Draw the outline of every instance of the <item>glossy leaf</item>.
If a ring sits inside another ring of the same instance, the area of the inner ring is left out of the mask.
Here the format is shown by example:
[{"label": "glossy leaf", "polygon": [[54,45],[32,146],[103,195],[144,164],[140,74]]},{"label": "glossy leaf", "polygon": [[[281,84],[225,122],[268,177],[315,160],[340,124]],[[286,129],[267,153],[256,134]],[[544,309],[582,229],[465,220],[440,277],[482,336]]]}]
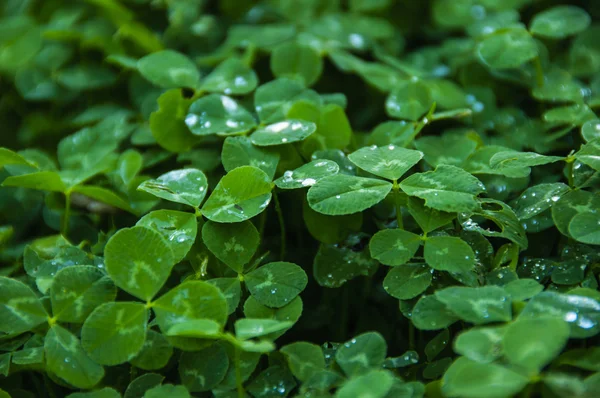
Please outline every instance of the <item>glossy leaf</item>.
[{"label": "glossy leaf", "polygon": [[239,273],[243,272],[243,266],[248,263],[258,248],[260,238],[257,230],[250,221],[244,221],[240,223],[230,224],[223,224],[210,221],[204,224],[202,231],[203,242],[214,255],[226,264]]},{"label": "glossy leaf", "polygon": [[200,75],[194,63],[186,56],[178,52],[171,50],[165,50],[153,53],[142,58],[137,63],[137,68],[142,75],[148,80],[154,84],[164,88],[175,88],[179,87],[196,88],[200,78]]},{"label": "glossy leaf", "polygon": [[348,155],[348,158],[356,165],[362,169],[381,177],[392,180],[397,180],[411,168],[419,162],[423,156],[422,152],[407,149],[393,145],[389,145],[382,147],[376,147],[374,146],[362,148]]},{"label": "glossy leaf", "polygon": [[264,127],[260,127],[255,130],[250,137],[252,144],[259,146],[271,146],[297,142],[305,139],[316,131],[316,126],[314,123],[301,120],[296,120],[292,119],[271,124]]},{"label": "glossy leaf", "polygon": [[188,205],[194,207],[199,207],[206,194],[207,188],[207,182],[206,177],[202,171],[192,168],[188,169],[175,170],[162,175],[155,179],[145,181],[137,188],[160,198],[171,201]]},{"label": "glossy leaf", "polygon": [[203,136],[215,134],[225,135],[243,133],[248,131],[255,127],[256,123],[253,117],[244,107],[240,105],[232,98],[224,95],[211,94],[194,101],[189,107],[185,122],[192,134],[199,136]]},{"label": "glossy leaf", "polygon": [[530,31],[534,34],[545,38],[560,39],[576,34],[586,29],[591,22],[591,18],[586,11],[576,6],[565,5],[551,8],[537,14],[533,18],[530,24]]},{"label": "glossy leaf", "polygon": [[0,331],[9,334],[19,334],[31,330],[40,324],[46,321],[48,316],[42,304],[31,289],[26,285],[16,280],[5,277],[0,277],[0,287],[3,293],[0,302],[0,317],[4,320],[0,324]]},{"label": "glossy leaf", "polygon": [[285,171],[283,175],[274,181],[278,188],[283,189],[296,189],[306,187],[310,187],[323,178],[336,174],[339,170],[338,164],[329,160],[313,160],[313,161],[302,166],[294,170]]},{"label": "glossy leaf", "polygon": [[269,307],[279,308],[287,304],[303,291],[307,284],[308,280],[306,273],[300,267],[295,264],[286,262],[274,262],[265,265],[243,276],[249,291],[260,303]]},{"label": "glossy leaf", "polygon": [[235,58],[229,58],[216,67],[210,74],[203,79],[201,86],[202,90],[213,93],[222,93],[226,95],[243,95],[254,91],[258,84],[258,79],[254,70],[244,64],[242,60]]},{"label": "glossy leaf", "polygon": [[420,246],[421,240],[420,236],[404,230],[398,229],[387,229],[378,232],[373,236],[369,244],[369,248],[371,256],[383,264],[393,266],[401,265],[407,263],[413,257]]}]

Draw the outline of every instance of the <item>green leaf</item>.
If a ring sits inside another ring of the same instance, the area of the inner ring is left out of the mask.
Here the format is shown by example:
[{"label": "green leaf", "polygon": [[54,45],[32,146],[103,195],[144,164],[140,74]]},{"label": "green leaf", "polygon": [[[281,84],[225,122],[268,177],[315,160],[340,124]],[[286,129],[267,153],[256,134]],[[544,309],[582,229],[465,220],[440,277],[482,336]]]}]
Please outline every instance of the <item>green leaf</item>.
[{"label": "green leaf", "polygon": [[265,265],[245,275],[244,278],[246,285],[251,294],[262,304],[271,307],[279,308],[287,304],[303,291],[307,285],[308,279],[304,270],[295,264],[287,262],[274,262]]},{"label": "green leaf", "polygon": [[53,325],[48,332],[44,340],[44,347],[46,362],[46,367],[53,373],[68,383],[78,388],[87,389],[92,387],[99,383],[104,376],[104,369],[90,358],[83,349],[78,338],[66,329],[58,325]]},{"label": "green leaf", "polygon": [[227,137],[224,142],[221,156],[222,158],[223,166],[228,173],[238,167],[249,165],[261,169],[268,175],[271,180],[274,177],[280,157],[279,153],[264,148],[260,148],[253,145],[248,137]]},{"label": "green leaf", "polygon": [[451,165],[460,167],[469,156],[474,152],[477,147],[477,141],[467,134],[461,133],[445,133],[440,136],[429,136],[421,137],[414,142],[415,148],[423,152],[425,161],[435,168],[442,164]]},{"label": "green leaf", "polygon": [[247,390],[254,398],[262,398],[287,396],[296,386],[296,382],[293,376],[288,369],[280,366],[270,366],[270,367],[261,372],[254,380],[247,385]]},{"label": "green leaf", "polygon": [[561,319],[544,318],[540,319],[520,319],[508,326],[503,339],[504,356],[513,364],[525,369],[531,374],[537,374],[548,364],[562,351],[568,340],[569,336],[569,328],[568,323]]},{"label": "green leaf", "polygon": [[428,361],[431,362],[442,352],[448,343],[449,339],[450,339],[450,335],[449,330],[445,329],[428,342],[424,350]]},{"label": "green leaf", "polygon": [[151,300],[158,292],[166,281],[175,262],[173,252],[161,234],[149,228],[141,226],[121,229],[110,238],[105,248],[105,263],[108,274],[118,287],[143,300]]},{"label": "green leaf", "polygon": [[407,263],[413,257],[420,246],[421,242],[421,237],[413,233],[399,229],[386,229],[377,232],[371,239],[369,246],[371,257],[386,265],[393,266],[401,265]]},{"label": "green leaf", "polygon": [[312,186],[318,181],[326,177],[337,174],[339,170],[339,166],[336,162],[329,160],[323,160],[317,159],[303,165],[293,171],[289,170],[285,172],[283,176],[274,181],[277,186],[281,189],[295,189]]},{"label": "green leaf", "polygon": [[418,301],[412,310],[411,320],[415,327],[421,330],[438,330],[443,329],[456,322],[459,318],[447,308],[445,304],[438,300],[435,295],[423,295]]},{"label": "green leaf", "polygon": [[471,360],[482,364],[491,363],[502,356],[502,343],[503,337],[506,331],[506,327],[480,327],[467,330],[461,333],[454,342],[454,351],[458,354],[462,355]]},{"label": "green leaf", "polygon": [[148,330],[144,344],[142,348],[135,357],[130,360],[131,365],[144,370],[155,370],[163,368],[169,361],[173,353],[173,348],[165,337],[161,334],[152,330]]},{"label": "green leaf", "polygon": [[138,190],[144,191],[162,199],[195,207],[199,207],[206,194],[208,186],[205,174],[200,170],[190,168],[186,169],[174,170],[160,176],[156,179],[145,180],[138,188]]},{"label": "green leaf", "polygon": [[181,89],[173,89],[165,92],[157,99],[158,109],[151,113],[149,120],[149,126],[153,137],[160,146],[171,152],[184,152],[190,149],[199,141],[199,137],[193,135],[185,122],[188,109],[192,101],[183,97]]},{"label": "green leaf", "polygon": [[239,277],[235,278],[216,278],[208,280],[207,282],[219,288],[223,294],[227,301],[228,309],[228,314],[234,313],[238,308],[241,296],[241,285]]},{"label": "green leaf", "polygon": [[281,348],[279,351],[285,355],[291,371],[295,377],[301,381],[305,382],[320,371],[325,369],[325,359],[322,349],[317,345],[305,342],[294,342],[296,343],[289,344]]},{"label": "green leaf", "polygon": [[574,349],[564,352],[557,360],[557,364],[562,365],[568,365],[591,371],[600,372],[600,347],[587,347],[589,348]]},{"label": "green leaf", "polygon": [[597,140],[600,136],[600,119],[594,119],[596,120],[591,120],[582,125],[581,130],[581,135],[586,142]]},{"label": "green leaf", "polygon": [[318,104],[320,103],[320,98],[316,92],[306,89],[300,82],[284,78],[280,78],[260,86],[256,91],[254,97],[255,108],[260,120],[264,124],[271,123],[279,121],[287,117],[295,118],[287,114],[294,103],[301,100],[304,100]]},{"label": "green leaf", "polygon": [[523,301],[533,297],[539,293],[544,290],[544,286],[540,284],[533,279],[517,279],[519,280],[514,280],[502,286],[506,292],[510,295],[512,301]]},{"label": "green leaf", "polygon": [[552,218],[558,230],[564,235],[570,237],[569,226],[576,215],[588,213],[595,211],[600,207],[600,196],[584,190],[574,190],[563,195],[552,207]]},{"label": "green leaf", "polygon": [[434,100],[429,86],[422,82],[418,81],[408,81],[400,83],[388,97],[385,104],[387,114],[392,117],[402,119],[406,119],[411,121],[415,121],[422,117],[431,107]]},{"label": "green leaf", "polygon": [[339,287],[348,281],[360,275],[366,276],[374,273],[378,265],[377,261],[373,260],[366,250],[357,252],[345,247],[340,247],[336,244],[332,245],[328,245],[322,244],[314,259],[313,268],[313,273],[316,280],[321,286],[332,288]]},{"label": "green leaf", "polygon": [[18,187],[62,193],[66,192],[67,187],[60,174],[52,171],[41,171],[34,173],[8,177],[2,182],[2,186],[7,187]]},{"label": "green leaf", "polygon": [[377,368],[381,367],[385,359],[387,350],[387,345],[383,336],[375,332],[368,332],[355,337],[340,346],[336,353],[335,358],[336,362],[349,377],[359,374],[362,374],[372,368]]},{"label": "green leaf", "polygon": [[199,136],[203,136],[215,134],[225,135],[243,133],[249,131],[255,127],[256,123],[252,115],[243,107],[230,97],[223,95],[211,94],[194,101],[189,107],[185,122],[192,134]]},{"label": "green leaf", "polygon": [[110,69],[100,66],[80,64],[76,65],[59,70],[53,77],[59,84],[71,90],[78,91],[82,91],[98,89],[113,85],[117,79],[117,75]]},{"label": "green leaf", "polygon": [[227,302],[221,291],[216,287],[208,283],[201,281],[186,281],[171,290],[152,303],[152,307],[155,313],[157,322],[161,330],[166,333],[174,325],[185,322],[206,319],[216,321],[219,325],[223,325],[227,318]]},{"label": "green leaf", "polygon": [[75,393],[68,395],[67,398],[120,398],[121,396],[119,392],[112,388],[108,387],[104,387],[104,388],[87,392],[83,392]]},{"label": "green leaf", "polygon": [[293,324],[293,322],[268,319],[241,318],[235,322],[235,331],[236,337],[240,340],[246,340],[258,337],[261,337],[289,329]]},{"label": "green leaf", "polygon": [[382,201],[391,190],[393,184],[380,180],[339,174],[323,178],[310,188],[307,195],[309,205],[313,210],[326,215],[341,215],[357,213],[373,206]]},{"label": "green leaf", "polygon": [[194,320],[186,320],[175,324],[166,330],[165,336],[175,336],[201,338],[217,338],[221,336],[221,325],[215,321],[207,319],[198,319]]},{"label": "green leaf", "polygon": [[320,55],[315,49],[292,42],[287,42],[275,48],[271,54],[270,63],[271,70],[276,78],[297,78],[302,80],[306,86],[310,86],[318,80],[323,70],[323,62]]},{"label": "green leaf", "polygon": [[450,165],[440,165],[433,171],[422,173],[416,173],[405,179],[400,184],[401,189],[410,196],[416,196],[425,200],[425,205],[440,211],[453,212],[466,212],[473,211],[479,208],[479,205],[475,199],[475,196],[485,191],[485,187],[478,179],[461,169]]},{"label": "green leaf", "polygon": [[191,396],[188,391],[184,386],[178,385],[167,384],[154,387],[146,391],[143,398],[161,398],[165,397],[174,398],[190,398]]},{"label": "green leaf", "polygon": [[229,358],[225,349],[221,343],[215,343],[198,352],[184,352],[180,358],[178,370],[182,382],[190,392],[195,392],[208,391],[216,387],[224,378],[227,372],[229,365]]},{"label": "green leaf", "polygon": [[568,186],[562,183],[546,183],[533,186],[524,191],[516,200],[513,207],[517,216],[521,220],[528,219],[541,213],[549,209],[565,194],[571,189]]},{"label": "green leaf", "polygon": [[316,131],[316,126],[314,123],[297,119],[292,119],[278,122],[262,127],[257,128],[250,137],[252,144],[259,146],[273,146],[302,141],[312,134]]},{"label": "green leaf", "polygon": [[117,290],[112,281],[102,272],[96,267],[88,266],[75,266],[62,269],[56,273],[51,286],[50,294],[53,316],[58,320],[63,322],[78,323],[83,323],[87,317],[95,308],[104,303],[112,301],[116,298]]},{"label": "green leaf", "polygon": [[202,214],[214,222],[227,223],[234,223],[243,221],[251,218],[262,212],[270,203],[271,197],[272,184],[269,177],[261,170],[255,167],[249,166],[242,166],[232,170],[221,179],[208,199],[202,208]]},{"label": "green leaf", "polygon": [[335,397],[340,398],[368,397],[373,398],[384,398],[392,388],[394,382],[394,378],[390,372],[386,370],[372,370],[368,372],[350,379],[336,392]]},{"label": "green leaf", "polygon": [[596,139],[598,140],[591,141],[584,145],[574,156],[581,162],[586,164],[596,170],[600,170],[600,139]]},{"label": "green leaf", "polygon": [[173,254],[173,262],[177,263],[184,259],[190,250],[196,239],[198,223],[196,216],[192,213],[188,213],[172,210],[157,210],[147,214],[136,223],[136,226],[142,226],[151,229],[160,234],[171,249]]},{"label": "green leaf", "polygon": [[456,216],[455,214],[436,210],[432,208],[425,206],[424,201],[415,197],[408,197],[408,208],[409,212],[413,217],[423,232],[428,233],[437,229],[451,222]]},{"label": "green leaf", "polygon": [[123,198],[112,191],[101,187],[95,186],[88,186],[76,185],[70,192],[83,195],[94,200],[125,211],[135,214],[135,212],[130,206],[128,202]]},{"label": "green leaf", "polygon": [[466,272],[471,270],[475,267],[476,259],[475,254],[469,245],[463,240],[457,237],[443,236],[434,236],[426,239],[424,249],[424,258],[428,265],[437,270],[460,273]]},{"label": "green leaf", "polygon": [[538,56],[538,48],[536,42],[524,28],[515,27],[517,28],[505,29],[493,33],[484,37],[479,43],[476,48],[476,53],[480,60],[487,66],[498,69],[505,69],[518,68],[527,62]]},{"label": "green leaf", "polygon": [[164,379],[164,376],[154,373],[145,373],[131,381],[124,393],[124,398],[143,398],[145,392],[152,388],[160,385]]},{"label": "green leaf", "polygon": [[142,348],[145,343],[148,318],[148,311],[143,304],[132,302],[112,302],[100,305],[90,314],[83,325],[81,332],[81,340],[83,348],[94,362],[104,365],[117,365],[128,361],[134,358]]},{"label": "green leaf", "polygon": [[[543,165],[563,160],[565,158],[554,156],[546,156],[531,152],[503,151],[494,154],[490,159],[490,166],[494,169],[498,169],[501,173],[503,169],[531,167],[536,166]],[[506,175],[511,176],[510,172]]]},{"label": "green leaf", "polygon": [[258,79],[256,73],[241,60],[237,58],[228,58],[216,67],[209,75],[205,77],[200,88],[201,90],[213,93],[222,93],[228,95],[245,95],[255,90],[258,84]]},{"label": "green leaf", "polygon": [[408,265],[398,266],[391,269],[386,276],[383,282],[383,286],[387,293],[396,298],[402,300],[406,300],[414,298],[425,291],[430,285],[432,281],[432,271],[428,266],[422,265]]},{"label": "green leaf", "polygon": [[[254,296],[250,296],[245,302],[243,308],[244,315],[248,318],[253,318],[268,319],[295,324],[301,316],[303,308],[303,303],[300,296],[298,296],[286,305],[280,308],[270,308],[261,304]],[[273,341],[282,336],[291,325],[285,329],[278,332],[271,333],[265,336],[266,339]]]},{"label": "green leaf", "polygon": [[34,166],[22,156],[15,152],[7,148],[0,147],[0,169],[4,168],[4,166],[9,165],[17,165]]},{"label": "green leaf", "polygon": [[422,159],[424,153],[392,145],[380,147],[373,146],[362,148],[348,155],[349,159],[360,168],[380,177],[392,180],[397,180]]},{"label": "green leaf", "polygon": [[476,324],[484,324],[501,321],[506,322],[512,320],[512,311],[510,298],[502,288],[495,286],[485,286],[476,288],[466,287],[450,287],[436,291],[435,295],[438,300],[446,305],[446,307],[462,320]]},{"label": "green leaf", "polygon": [[569,234],[577,241],[584,243],[596,245],[600,245],[600,214],[595,211],[579,213],[573,217],[569,225]]},{"label": "green leaf", "polygon": [[475,362],[463,357],[456,360],[445,373],[442,383],[442,390],[445,396],[452,397],[479,398],[483,396],[491,398],[500,398],[513,396],[523,389],[529,382],[528,378],[520,374],[501,365],[493,364],[484,364]]},{"label": "green leaf", "polygon": [[578,7],[570,5],[559,5],[536,14],[531,21],[530,26],[530,31],[534,34],[545,38],[558,39],[562,39],[581,32],[585,30],[591,23],[591,19],[588,13],[584,10]]},{"label": "green leaf", "polygon": [[233,224],[223,224],[209,221],[203,225],[202,234],[202,238],[204,243],[207,247],[218,259],[222,261],[238,273],[242,273],[244,265],[248,263],[258,248],[260,239],[258,231],[250,221],[245,221]]},{"label": "green leaf", "polygon": [[142,58],[137,61],[137,68],[144,78],[156,85],[165,88],[173,88],[184,87],[193,89],[197,87],[200,77],[198,70],[193,62],[186,56],[178,52],[171,50],[163,50],[148,55]]},{"label": "green leaf", "polygon": [[0,319],[3,319],[0,323],[0,332],[16,335],[33,329],[42,323],[47,321],[48,316],[42,304],[34,293],[28,286],[17,280],[0,276],[0,290],[3,292],[0,296]]}]

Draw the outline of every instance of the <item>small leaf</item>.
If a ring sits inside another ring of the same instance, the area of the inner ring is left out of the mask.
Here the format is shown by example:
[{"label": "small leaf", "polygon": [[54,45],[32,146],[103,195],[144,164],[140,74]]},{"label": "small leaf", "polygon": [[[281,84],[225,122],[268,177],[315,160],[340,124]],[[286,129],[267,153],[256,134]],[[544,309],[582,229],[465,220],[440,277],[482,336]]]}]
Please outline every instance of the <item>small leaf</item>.
[{"label": "small leaf", "polygon": [[216,387],[224,378],[227,372],[229,365],[229,358],[225,349],[221,343],[215,343],[198,352],[184,352],[180,358],[178,370],[182,383],[186,386],[189,391],[194,392],[208,391]]},{"label": "small leaf", "polygon": [[211,94],[194,101],[190,106],[184,122],[194,135],[201,136],[216,134],[227,135],[247,132],[257,125],[252,115],[242,106],[228,96],[215,94]]},{"label": "small leaf", "polygon": [[280,308],[270,308],[259,303],[259,302],[254,296],[250,296],[245,302],[243,308],[244,315],[248,318],[255,318],[276,320],[277,321],[290,323],[288,327],[277,332],[274,332],[264,336],[267,339],[273,341],[281,336],[294,324],[298,321],[302,313],[303,307],[303,303],[300,296],[298,296],[286,305]]},{"label": "small leaf", "polygon": [[165,88],[174,88],[183,87],[195,89],[198,84],[200,75],[194,63],[186,56],[178,52],[171,50],[164,50],[149,54],[137,61],[137,67],[142,76],[155,85]]},{"label": "small leaf", "polygon": [[207,76],[204,79],[201,86],[201,90],[213,93],[222,93],[228,95],[244,95],[254,91],[258,84],[258,79],[256,73],[241,60],[233,57],[227,59],[220,64]]},{"label": "small leaf", "polygon": [[523,28],[515,27],[517,28],[504,29],[485,36],[477,45],[476,52],[481,61],[486,65],[492,68],[503,69],[517,68],[529,61],[538,56],[538,49],[535,41],[527,31]]},{"label": "small leaf", "polygon": [[165,92],[157,99],[158,107],[150,116],[149,125],[152,135],[158,144],[169,151],[174,152],[184,152],[190,149],[199,141],[199,137],[193,135],[188,128],[185,122],[188,109],[191,103],[191,100],[184,98],[180,89],[173,89]]},{"label": "small leaf", "polygon": [[108,387],[104,387],[104,388],[96,390],[85,392],[81,392],[69,394],[66,398],[120,398],[121,396],[119,392],[112,388]]},{"label": "small leaf", "polygon": [[475,254],[469,245],[463,240],[457,237],[443,236],[436,236],[427,238],[424,248],[424,258],[428,265],[437,270],[460,273],[469,271],[474,268],[476,260]]},{"label": "small leaf", "polygon": [[203,242],[214,255],[234,270],[240,274],[243,270],[243,266],[249,262],[258,248],[260,238],[257,230],[250,221],[244,221],[240,223],[230,224],[222,224],[209,221],[203,225],[202,234]]},{"label": "small leaf", "polygon": [[250,137],[252,144],[259,146],[273,146],[302,141],[312,134],[316,131],[316,126],[314,123],[297,119],[288,119],[290,120],[281,121],[262,127],[257,128]]},{"label": "small leaf", "polygon": [[78,338],[66,329],[58,325],[54,325],[48,332],[44,340],[44,347],[47,369],[68,383],[78,388],[86,389],[91,388],[100,382],[104,375],[104,369],[90,358],[83,349]]},{"label": "small leaf", "polygon": [[[484,396],[492,398],[497,398],[513,396],[523,389],[529,382],[528,378],[501,365],[495,364],[483,364],[474,362],[467,358],[461,357],[456,360],[446,372],[443,378],[442,390],[445,396],[452,397],[477,398]],[[491,385],[494,389],[489,389]]]},{"label": "small leaf", "polygon": [[383,282],[383,286],[387,293],[396,298],[402,300],[406,300],[414,298],[425,291],[430,285],[432,281],[432,270],[428,267],[424,265],[404,265],[392,268],[386,276]]},{"label": "small leaf", "polygon": [[34,166],[22,156],[15,152],[7,148],[0,147],[0,169],[4,168],[4,166],[9,165],[17,165]]},{"label": "small leaf", "polygon": [[564,235],[570,237],[569,226],[576,215],[594,212],[600,207],[600,196],[584,190],[574,190],[563,195],[552,207],[552,218],[558,230]]},{"label": "small leaf", "polygon": [[118,287],[143,300],[150,300],[155,296],[166,281],[174,264],[173,252],[162,236],[157,232],[149,228],[141,226],[121,229],[109,239],[105,249],[105,263],[108,274]]},{"label": "small leaf", "polygon": [[383,264],[391,266],[396,266],[404,264],[409,261],[413,257],[420,246],[421,240],[420,236],[404,230],[398,229],[386,229],[377,232],[372,238],[369,244],[369,248],[371,256]]},{"label": "small leaf", "polygon": [[47,321],[48,316],[44,308],[38,298],[28,286],[17,280],[0,276],[0,290],[2,293],[0,296],[0,319],[3,319],[0,323],[0,332],[16,335],[31,330],[42,323]]},{"label": "small leaf", "polygon": [[295,377],[301,381],[305,382],[321,370],[325,369],[325,359],[322,349],[317,345],[305,342],[297,342],[284,346],[279,351],[285,355],[291,370]]},{"label": "small leaf", "polygon": [[580,213],[574,216],[569,225],[569,234],[577,241],[584,243],[596,245],[600,245],[600,215],[595,211],[591,212],[586,212]]},{"label": "small leaf", "polygon": [[446,305],[446,307],[462,320],[476,324],[483,324],[495,322],[506,322],[512,320],[512,311],[510,298],[502,288],[495,286],[485,286],[476,288],[466,287],[450,287],[435,291],[435,295],[438,300]]},{"label": "small leaf", "polygon": [[561,352],[566,344],[569,337],[569,324],[562,319],[543,318],[541,319],[519,319],[515,322],[509,325],[505,333],[503,340],[504,356],[513,364],[522,367],[527,370],[530,374],[537,374]]},{"label": "small leaf", "polygon": [[307,196],[310,207],[317,212],[328,215],[340,215],[351,214],[359,212],[369,208],[382,201],[391,190],[393,184],[381,180],[338,174],[321,179],[320,181],[309,189]]},{"label": "small leaf", "polygon": [[286,171],[283,176],[274,181],[277,186],[281,189],[295,189],[312,186],[318,181],[326,177],[337,174],[339,170],[338,164],[330,160],[323,160],[317,159],[305,164],[294,170]]},{"label": "small leaf", "polygon": [[[581,128],[581,135],[587,142],[596,140],[600,138],[600,119],[591,120],[586,122]],[[2,162],[0,159],[0,163]],[[1,160],[1,154],[0,157]]]},{"label": "small leaf", "polygon": [[308,280],[307,276],[303,269],[295,264],[286,262],[274,262],[265,265],[245,275],[244,280],[250,292],[260,303],[269,307],[279,308],[287,304],[303,291],[307,284]]},{"label": "small leaf", "polygon": [[101,187],[95,186],[86,186],[78,185],[72,188],[72,192],[80,194],[99,202],[112,206],[119,209],[127,211],[131,213],[135,214],[135,212],[130,206],[128,202],[123,198],[112,191]]},{"label": "small leaf", "polygon": [[105,365],[117,365],[128,361],[135,357],[142,348],[145,342],[148,317],[148,311],[143,304],[131,302],[103,303],[92,312],[83,325],[81,333],[81,341],[83,347],[93,361]]},{"label": "small leaf", "polygon": [[270,366],[253,379],[254,380],[247,385],[247,390],[254,398],[266,398],[275,396],[282,397],[280,396],[286,397],[296,386],[296,382],[293,376],[288,369],[280,366]]},{"label": "small leaf", "polygon": [[313,48],[297,44],[293,42],[287,42],[275,48],[271,55],[270,62],[270,66],[274,76],[278,78],[298,78],[302,80],[306,86],[310,86],[316,82],[322,73],[323,67],[323,62],[319,53]]},{"label": "small leaf", "polygon": [[170,290],[154,302],[152,307],[156,315],[156,320],[161,330],[166,333],[175,325],[189,321],[202,320],[204,319],[216,321],[220,326],[224,324],[227,318],[227,302],[221,291],[216,287],[206,282],[200,281],[187,281]]},{"label": "small leaf", "polygon": [[428,111],[434,101],[430,88],[422,82],[418,81],[417,82],[407,81],[400,84],[388,97],[385,104],[387,114],[394,118],[405,119],[412,121],[416,121]]},{"label": "small leaf", "polygon": [[112,281],[102,272],[97,267],[87,266],[77,266],[64,268],[57,272],[53,280],[50,291],[50,297],[52,305],[53,316],[58,320],[63,322],[78,323],[83,323],[87,317],[95,308],[104,303],[112,301],[116,298],[117,292],[116,288]]},{"label": "small leaf", "polygon": [[416,173],[405,179],[400,184],[401,189],[411,196],[416,196],[425,200],[426,205],[437,210],[449,212],[467,212],[476,210],[479,206],[474,197],[482,192],[486,189],[479,180],[463,170],[457,167],[446,165],[440,165],[433,171],[422,173]]},{"label": "small leaf", "polygon": [[241,296],[241,285],[239,277],[233,278],[216,278],[208,280],[207,282],[219,288],[223,294],[227,301],[228,310],[228,314],[234,313],[237,309],[239,305]]},{"label": "small leaf", "polygon": [[483,327],[473,328],[460,333],[454,343],[454,350],[455,352],[468,358],[473,361],[484,364],[492,362],[502,356],[502,342],[506,327]]},{"label": "small leaf", "polygon": [[201,338],[217,338],[221,336],[221,325],[215,321],[208,319],[197,319],[193,320],[187,320],[175,324],[166,330],[165,336],[175,336]]},{"label": "small leaf", "polygon": [[129,361],[132,365],[144,370],[155,370],[160,369],[167,365],[173,353],[173,348],[165,337],[161,334],[152,330],[148,330],[144,344],[142,348],[135,357]]},{"label": "small leaf", "polygon": [[428,233],[437,229],[451,222],[456,216],[455,214],[436,210],[432,208],[425,206],[424,201],[415,197],[408,197],[408,210],[423,231],[423,232]]},{"label": "small leaf", "polygon": [[560,39],[582,32],[590,25],[591,19],[588,13],[584,10],[578,7],[570,5],[559,5],[543,11],[534,16],[530,24],[530,31],[534,34],[545,38]]},{"label": "small leaf", "polygon": [[335,398],[342,398],[369,397],[376,398],[385,398],[387,393],[391,390],[394,382],[394,378],[389,370],[372,370],[368,372],[349,379],[336,393]]},{"label": "small leaf", "polygon": [[145,392],[152,388],[160,385],[164,379],[164,376],[154,373],[146,373],[132,380],[126,389],[124,394],[124,398],[143,398]]},{"label": "small leaf", "polygon": [[51,171],[41,171],[33,173],[15,176],[10,176],[4,179],[1,185],[7,187],[19,187],[39,190],[64,193],[67,189],[67,186],[59,173]]},{"label": "small leaf", "polygon": [[594,169],[594,170],[599,171],[600,169],[600,139],[596,139],[598,140],[591,141],[584,145],[574,156],[581,162],[586,164]]},{"label": "small leaf", "polygon": [[235,333],[237,338],[241,340],[246,340],[254,338],[261,337],[274,333],[289,329],[293,324],[293,322],[268,319],[243,318],[237,320],[235,323]]},{"label": "small leaf", "polygon": [[228,173],[237,167],[246,166],[251,166],[256,167],[262,170],[268,175],[271,180],[274,177],[280,157],[280,153],[257,147],[252,144],[249,138],[245,137],[227,137],[224,142],[221,156],[222,158],[223,166]]},{"label": "small leaf", "polygon": [[192,213],[188,213],[172,210],[157,210],[147,214],[138,221],[135,225],[146,227],[160,234],[171,249],[173,253],[173,262],[177,263],[184,259],[190,250],[196,239],[197,231],[197,221],[196,216]]},{"label": "small leaf", "polygon": [[360,335],[346,342],[338,348],[335,357],[336,362],[349,377],[364,373],[372,368],[377,368],[381,367],[385,359],[387,350],[387,345],[385,339],[379,333],[373,332],[369,332]]},{"label": "small leaf", "polygon": [[366,250],[360,251],[354,251],[350,248],[340,247],[336,244],[330,245],[321,244],[313,263],[313,273],[316,280],[321,286],[332,288],[339,287],[348,281],[360,275],[369,276],[377,269],[378,263],[372,259]]},{"label": "small leaf", "polygon": [[510,296],[513,302],[516,301],[523,301],[533,297],[539,293],[544,290],[544,286],[537,282],[533,279],[527,279],[526,278],[512,281],[502,286],[504,289]]},{"label": "small leaf", "polygon": [[397,180],[422,159],[424,153],[392,145],[388,145],[381,147],[372,146],[362,148],[348,155],[348,158],[356,165],[362,169],[380,177],[392,180]]},{"label": "small leaf", "polygon": [[550,208],[565,194],[570,190],[568,186],[562,183],[546,183],[530,187],[521,194],[516,200],[513,207],[517,216],[521,220],[528,219],[541,213]]},{"label": "small leaf", "polygon": [[292,80],[284,78],[280,78],[260,86],[256,91],[254,96],[254,100],[256,111],[262,123],[271,123],[279,121],[285,118],[293,104],[300,100],[305,100],[316,103],[320,103],[320,98],[317,93],[311,90],[305,89],[302,83]]},{"label": "small leaf", "polygon": [[141,190],[163,199],[195,207],[199,207],[206,194],[208,185],[206,177],[202,171],[191,168],[188,169],[174,170],[164,174],[155,179],[145,180],[137,189]]},{"label": "small leaf", "polygon": [[227,223],[231,223],[240,222],[251,218],[262,212],[268,205],[271,199],[272,184],[269,177],[261,170],[255,167],[249,166],[242,166],[231,171],[221,179],[208,199],[202,208],[202,213],[209,219],[216,222]]},{"label": "small leaf", "polygon": [[459,318],[447,308],[445,304],[438,300],[435,295],[423,295],[418,301],[412,310],[411,320],[415,327],[421,330],[438,330],[443,329],[456,322]]},{"label": "small leaf", "polygon": [[166,397],[173,398],[190,398],[191,396],[188,391],[184,386],[178,385],[166,384],[154,387],[146,391],[143,398],[162,398]]}]

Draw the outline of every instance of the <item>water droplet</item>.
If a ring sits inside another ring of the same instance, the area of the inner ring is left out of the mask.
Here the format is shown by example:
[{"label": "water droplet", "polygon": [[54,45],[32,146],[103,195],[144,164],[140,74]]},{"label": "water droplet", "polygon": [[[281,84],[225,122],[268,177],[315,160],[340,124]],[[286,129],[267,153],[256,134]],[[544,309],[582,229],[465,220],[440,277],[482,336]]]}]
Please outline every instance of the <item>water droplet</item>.
[{"label": "water droplet", "polygon": [[577,318],[577,313],[570,311],[569,313],[568,311],[564,318],[566,322],[574,322]]},{"label": "water droplet", "polygon": [[185,124],[189,127],[191,128],[195,126],[198,122],[198,116],[194,114],[189,114],[185,119]]},{"label": "water droplet", "polygon": [[339,199],[342,197],[339,195],[334,196],[337,198],[335,199]]}]

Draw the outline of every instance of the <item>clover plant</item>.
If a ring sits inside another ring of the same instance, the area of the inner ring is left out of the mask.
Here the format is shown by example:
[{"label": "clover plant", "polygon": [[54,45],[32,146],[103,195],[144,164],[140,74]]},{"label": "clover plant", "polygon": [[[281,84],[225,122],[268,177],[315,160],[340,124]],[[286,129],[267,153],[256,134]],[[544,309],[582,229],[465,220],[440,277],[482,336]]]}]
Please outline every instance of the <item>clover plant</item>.
[{"label": "clover plant", "polygon": [[0,11],[0,397],[137,398],[235,397],[406,398],[600,397],[600,63],[600,3],[594,0],[220,0],[3,0]]}]

